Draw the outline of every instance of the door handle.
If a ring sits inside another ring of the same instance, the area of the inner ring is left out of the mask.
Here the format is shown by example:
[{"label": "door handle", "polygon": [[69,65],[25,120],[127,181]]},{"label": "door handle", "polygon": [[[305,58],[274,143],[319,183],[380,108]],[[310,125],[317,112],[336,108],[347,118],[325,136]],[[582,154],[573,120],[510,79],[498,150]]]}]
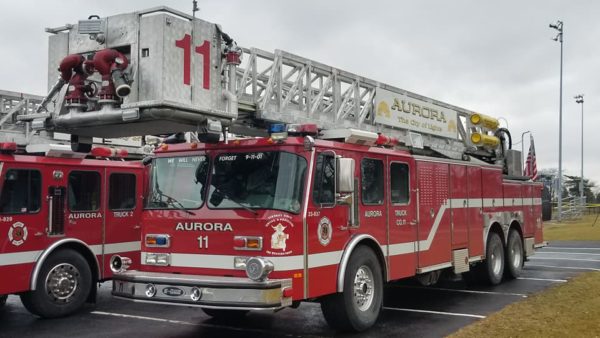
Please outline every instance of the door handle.
[{"label": "door handle", "polygon": [[136,225],[135,224],[134,229],[136,229],[136,230],[141,228],[141,226],[140,225]]}]

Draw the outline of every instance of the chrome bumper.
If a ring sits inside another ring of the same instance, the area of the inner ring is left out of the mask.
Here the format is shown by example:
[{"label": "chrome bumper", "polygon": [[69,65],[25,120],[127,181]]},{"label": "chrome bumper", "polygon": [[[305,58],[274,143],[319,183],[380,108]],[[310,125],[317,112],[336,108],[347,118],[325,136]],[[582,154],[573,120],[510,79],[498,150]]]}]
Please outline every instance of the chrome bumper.
[{"label": "chrome bumper", "polygon": [[[292,279],[267,280],[262,282],[256,282],[247,278],[188,275],[182,275],[165,273],[144,272],[133,270],[114,274],[112,296],[130,299],[135,301],[157,303],[227,309],[266,310],[278,309],[292,305],[292,298],[283,296],[284,289],[292,288]],[[146,291],[149,284],[155,288],[155,294],[151,296],[147,295]],[[193,300],[192,293],[195,289],[197,297],[199,289],[200,297]]]}]

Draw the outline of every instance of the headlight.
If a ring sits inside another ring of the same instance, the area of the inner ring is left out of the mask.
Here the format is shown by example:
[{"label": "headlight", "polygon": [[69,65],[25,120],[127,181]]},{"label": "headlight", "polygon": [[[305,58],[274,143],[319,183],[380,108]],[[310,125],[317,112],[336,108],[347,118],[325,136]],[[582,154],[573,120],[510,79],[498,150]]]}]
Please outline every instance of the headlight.
[{"label": "headlight", "polygon": [[146,253],[145,256],[145,264],[147,265],[168,266],[170,265],[170,254],[166,253]]},{"label": "headlight", "polygon": [[255,281],[264,281],[267,277],[269,273],[273,271],[274,267],[273,263],[268,260],[261,257],[251,257],[246,262],[246,273],[249,278]]},{"label": "headlight", "polygon": [[248,257],[241,256],[238,256],[234,257],[234,269],[240,270],[244,270],[246,269],[246,265],[248,258]]}]

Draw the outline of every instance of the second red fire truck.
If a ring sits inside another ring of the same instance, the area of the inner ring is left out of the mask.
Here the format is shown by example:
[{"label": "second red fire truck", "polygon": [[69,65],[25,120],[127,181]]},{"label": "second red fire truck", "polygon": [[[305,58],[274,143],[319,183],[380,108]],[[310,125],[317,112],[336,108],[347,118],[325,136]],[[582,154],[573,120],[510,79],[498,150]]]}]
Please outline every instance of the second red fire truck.
[{"label": "second red fire truck", "polygon": [[140,218],[143,184],[142,167],[139,162],[109,161],[105,159],[122,153],[109,148],[94,148],[89,155],[103,159],[85,159],[87,154],[75,153],[70,150],[70,146],[41,144],[27,147],[37,156],[29,154],[19,154],[15,143],[5,142],[0,144],[0,299],[3,304],[8,294],[17,294],[30,312],[46,318],[63,316],[78,310],[86,301],[95,302],[97,282],[109,279],[113,276],[109,261],[114,254],[139,256],[140,244]]}]

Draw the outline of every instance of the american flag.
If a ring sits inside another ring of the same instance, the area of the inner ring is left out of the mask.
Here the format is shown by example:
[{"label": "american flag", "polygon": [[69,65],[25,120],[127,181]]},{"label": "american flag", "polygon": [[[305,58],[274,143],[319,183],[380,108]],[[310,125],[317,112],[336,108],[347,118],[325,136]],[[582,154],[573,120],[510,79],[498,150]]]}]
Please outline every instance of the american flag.
[{"label": "american flag", "polygon": [[527,176],[534,180],[537,178],[537,168],[535,150],[533,137],[530,134],[530,146],[529,151],[527,157],[525,168],[525,176]]}]

